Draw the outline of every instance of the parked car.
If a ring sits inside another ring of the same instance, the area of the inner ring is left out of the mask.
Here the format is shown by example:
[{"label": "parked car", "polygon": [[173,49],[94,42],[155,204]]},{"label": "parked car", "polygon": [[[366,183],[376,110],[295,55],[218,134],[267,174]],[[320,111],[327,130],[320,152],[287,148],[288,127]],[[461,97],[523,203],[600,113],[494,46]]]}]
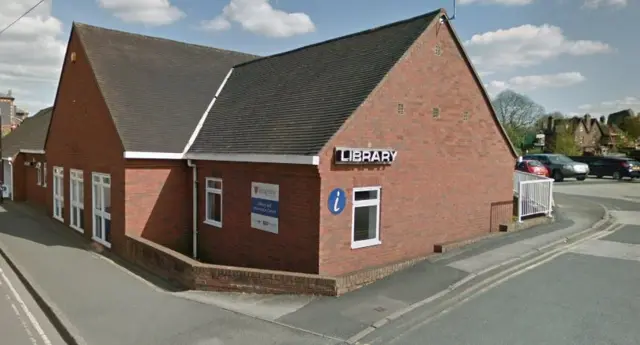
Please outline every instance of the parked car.
[{"label": "parked car", "polygon": [[550,173],[548,169],[540,162],[536,160],[523,160],[520,162],[516,163],[515,170],[521,171],[537,175],[548,177]]},{"label": "parked car", "polygon": [[568,156],[560,154],[531,154],[523,156],[523,160],[536,160],[542,163],[549,171],[551,176],[556,182],[560,182],[567,178],[575,178],[580,181],[584,181],[589,173],[589,168],[588,164],[577,162],[569,158]]},{"label": "parked car", "polygon": [[605,176],[610,176],[614,179],[621,180],[624,178],[632,178],[640,179],[640,162],[632,158],[626,157],[598,157],[600,158],[590,163],[589,162],[590,174],[594,175],[598,178],[601,178]]}]

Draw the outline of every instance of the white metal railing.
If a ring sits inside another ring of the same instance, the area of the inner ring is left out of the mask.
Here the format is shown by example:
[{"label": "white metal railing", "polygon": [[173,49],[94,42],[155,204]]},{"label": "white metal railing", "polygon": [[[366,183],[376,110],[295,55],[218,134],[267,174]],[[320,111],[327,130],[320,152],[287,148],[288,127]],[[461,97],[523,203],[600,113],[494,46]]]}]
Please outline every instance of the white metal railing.
[{"label": "white metal railing", "polygon": [[518,197],[517,212],[518,222],[521,222],[523,217],[539,214],[544,214],[550,217],[554,203],[553,198],[553,179],[542,176],[527,173],[519,171],[514,171],[514,194]]}]

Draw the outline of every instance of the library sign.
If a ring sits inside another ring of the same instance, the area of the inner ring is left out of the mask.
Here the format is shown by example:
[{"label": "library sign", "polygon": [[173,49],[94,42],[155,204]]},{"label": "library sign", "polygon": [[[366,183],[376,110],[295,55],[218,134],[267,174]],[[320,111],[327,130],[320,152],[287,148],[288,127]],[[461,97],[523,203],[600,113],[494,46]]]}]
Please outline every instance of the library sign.
[{"label": "library sign", "polygon": [[336,164],[365,165],[388,165],[392,164],[397,156],[397,151],[392,149],[359,148],[354,148],[336,147],[334,154],[334,159]]}]

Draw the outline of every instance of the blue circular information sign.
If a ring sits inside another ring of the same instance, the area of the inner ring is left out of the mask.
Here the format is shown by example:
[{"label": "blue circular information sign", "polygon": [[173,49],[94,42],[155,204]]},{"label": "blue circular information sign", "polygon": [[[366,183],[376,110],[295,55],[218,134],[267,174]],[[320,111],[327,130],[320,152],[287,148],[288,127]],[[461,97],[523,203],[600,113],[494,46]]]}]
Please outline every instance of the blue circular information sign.
[{"label": "blue circular information sign", "polygon": [[328,207],[331,213],[335,215],[339,214],[345,209],[346,203],[346,194],[344,190],[339,188],[335,188],[337,189],[332,190],[328,198]]}]

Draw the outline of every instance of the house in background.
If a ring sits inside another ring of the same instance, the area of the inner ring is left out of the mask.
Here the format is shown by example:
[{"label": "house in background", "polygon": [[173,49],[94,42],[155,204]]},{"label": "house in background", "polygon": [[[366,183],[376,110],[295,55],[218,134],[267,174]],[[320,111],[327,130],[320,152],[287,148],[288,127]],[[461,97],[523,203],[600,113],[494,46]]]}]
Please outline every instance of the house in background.
[{"label": "house in background", "polygon": [[15,98],[12,94],[11,89],[6,93],[0,93],[0,134],[5,135],[16,128],[20,125],[22,121],[28,117],[29,113],[23,109],[19,108],[15,105]]},{"label": "house in background", "polygon": [[605,122],[605,117],[601,115],[600,119],[592,118],[588,113],[582,117],[561,118],[547,117],[546,125],[544,129],[545,139],[545,144],[548,152],[553,149],[557,135],[562,131],[568,131],[573,136],[575,141],[583,155],[596,155],[605,154],[615,149],[617,140],[620,134],[619,128],[614,125],[610,125]]},{"label": "house in background", "polygon": [[52,216],[92,240],[121,254],[125,253],[125,234],[141,237],[187,255],[191,253],[191,206],[190,170],[181,158],[188,141],[216,91],[224,81],[232,66],[256,58],[252,55],[74,23],[70,35],[45,148],[50,171],[48,184],[55,186],[48,200],[48,209]]},{"label": "house in background", "polygon": [[35,115],[24,120],[21,125],[7,135],[2,140],[2,159],[4,182],[5,186],[4,197],[17,201],[26,201],[39,208],[44,208],[46,204],[47,193],[47,165],[44,153],[44,145],[53,107],[49,107],[41,110]]}]

